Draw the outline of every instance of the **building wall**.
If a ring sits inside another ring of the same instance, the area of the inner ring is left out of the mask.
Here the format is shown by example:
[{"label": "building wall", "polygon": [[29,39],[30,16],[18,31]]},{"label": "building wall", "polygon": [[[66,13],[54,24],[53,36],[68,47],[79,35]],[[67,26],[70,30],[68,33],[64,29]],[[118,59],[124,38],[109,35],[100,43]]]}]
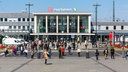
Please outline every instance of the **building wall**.
[{"label": "building wall", "polygon": [[124,26],[124,30],[128,30],[128,26]]},{"label": "building wall", "polygon": [[121,30],[121,26],[116,26],[116,30]]},{"label": "building wall", "polygon": [[4,31],[6,33],[4,34],[11,35],[9,34],[17,35],[19,31],[20,32],[22,33],[20,34],[24,34],[28,33],[28,25],[29,19],[30,21],[30,27],[33,28],[34,28],[34,18],[33,14],[30,14],[30,19],[28,17],[28,13],[0,13],[0,31]]}]

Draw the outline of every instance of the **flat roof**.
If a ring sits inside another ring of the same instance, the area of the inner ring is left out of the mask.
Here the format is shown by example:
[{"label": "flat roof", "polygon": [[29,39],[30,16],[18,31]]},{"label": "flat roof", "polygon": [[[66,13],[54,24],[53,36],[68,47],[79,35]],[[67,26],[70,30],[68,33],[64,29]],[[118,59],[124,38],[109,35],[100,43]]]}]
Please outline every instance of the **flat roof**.
[{"label": "flat roof", "polygon": [[35,13],[32,14],[36,15],[92,15],[92,13],[86,12],[39,12]]}]

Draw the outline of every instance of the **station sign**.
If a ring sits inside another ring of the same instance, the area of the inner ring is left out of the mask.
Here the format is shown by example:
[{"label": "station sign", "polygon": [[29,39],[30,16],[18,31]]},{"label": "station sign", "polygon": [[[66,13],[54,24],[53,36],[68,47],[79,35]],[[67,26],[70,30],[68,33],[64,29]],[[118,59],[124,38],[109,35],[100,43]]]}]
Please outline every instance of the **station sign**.
[{"label": "station sign", "polygon": [[55,8],[49,7],[48,10],[48,12],[76,12],[77,10],[77,8]]}]

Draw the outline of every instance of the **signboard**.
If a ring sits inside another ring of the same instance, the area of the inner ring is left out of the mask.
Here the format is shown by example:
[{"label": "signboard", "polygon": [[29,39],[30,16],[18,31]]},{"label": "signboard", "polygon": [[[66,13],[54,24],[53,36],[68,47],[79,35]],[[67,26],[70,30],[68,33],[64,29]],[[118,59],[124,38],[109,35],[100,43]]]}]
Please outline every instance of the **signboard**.
[{"label": "signboard", "polygon": [[48,10],[48,12],[76,12],[77,10],[77,8],[55,8],[49,7]]},{"label": "signboard", "polygon": [[110,45],[116,44],[115,43],[115,32],[113,31],[114,32],[110,32],[109,35]]}]

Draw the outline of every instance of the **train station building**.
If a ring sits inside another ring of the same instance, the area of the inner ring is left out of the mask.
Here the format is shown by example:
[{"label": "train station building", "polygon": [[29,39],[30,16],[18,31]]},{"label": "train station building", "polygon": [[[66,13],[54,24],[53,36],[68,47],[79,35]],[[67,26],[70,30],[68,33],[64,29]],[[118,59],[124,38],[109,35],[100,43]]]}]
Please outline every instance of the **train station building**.
[{"label": "train station building", "polygon": [[34,33],[30,34],[38,37],[41,39],[47,40],[48,38],[51,41],[58,41],[62,39],[62,40],[71,41],[82,41],[89,40],[91,36],[92,35],[96,35],[93,33],[91,33],[91,13],[83,12],[42,12],[38,13],[34,13]]}]

